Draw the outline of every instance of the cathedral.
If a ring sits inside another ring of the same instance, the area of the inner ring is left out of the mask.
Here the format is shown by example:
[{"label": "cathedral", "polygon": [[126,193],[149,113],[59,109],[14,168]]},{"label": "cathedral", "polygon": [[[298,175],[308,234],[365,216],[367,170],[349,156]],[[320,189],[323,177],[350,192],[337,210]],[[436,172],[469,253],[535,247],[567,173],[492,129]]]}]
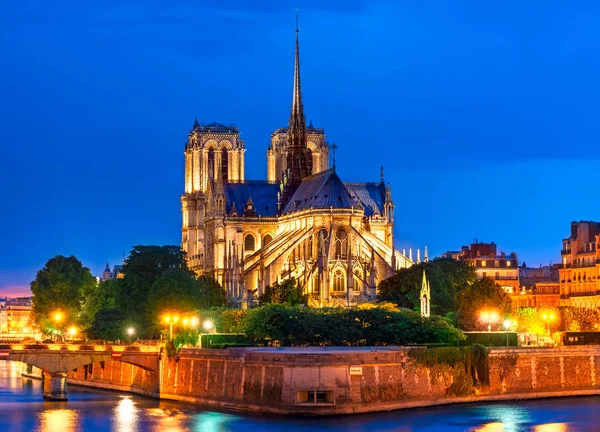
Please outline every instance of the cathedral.
[{"label": "cathedral", "polygon": [[309,305],[317,307],[350,305],[376,298],[377,284],[400,268],[413,265],[412,257],[399,252],[393,247],[394,206],[390,185],[385,183],[382,167],[380,180],[373,182],[343,182],[336,173],[335,162],[330,166],[330,148],[325,138],[324,129],[306,123],[302,101],[298,33],[296,28],[296,39],[292,102],[288,126],[274,130],[267,152],[267,180],[246,180],[244,164],[245,146],[237,127],[214,123],[203,125],[196,120],[185,144],[185,193],[182,197],[182,248],[187,254],[189,265],[196,273],[212,276],[224,287],[231,303],[243,307],[251,306],[270,284],[293,278],[309,297]]}]

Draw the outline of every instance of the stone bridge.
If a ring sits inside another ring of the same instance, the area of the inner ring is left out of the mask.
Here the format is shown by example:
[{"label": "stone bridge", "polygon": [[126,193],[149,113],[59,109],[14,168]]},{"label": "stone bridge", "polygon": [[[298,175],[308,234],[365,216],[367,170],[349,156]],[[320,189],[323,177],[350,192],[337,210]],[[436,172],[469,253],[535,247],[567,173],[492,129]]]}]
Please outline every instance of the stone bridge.
[{"label": "stone bridge", "polygon": [[89,345],[51,345],[18,345],[0,346],[0,359],[22,362],[37,367],[43,371],[44,398],[52,400],[67,400],[67,387],[66,378],[68,372],[93,363],[115,360],[134,365],[148,371],[159,372],[162,348],[155,346]]}]

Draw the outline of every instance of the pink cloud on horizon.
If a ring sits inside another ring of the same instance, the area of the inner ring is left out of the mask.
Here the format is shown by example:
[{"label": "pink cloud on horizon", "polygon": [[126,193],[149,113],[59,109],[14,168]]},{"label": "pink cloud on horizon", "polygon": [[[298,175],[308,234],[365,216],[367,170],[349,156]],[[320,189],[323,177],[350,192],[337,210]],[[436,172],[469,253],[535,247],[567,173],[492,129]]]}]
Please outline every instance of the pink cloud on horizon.
[{"label": "pink cloud on horizon", "polygon": [[32,294],[30,290],[29,286],[8,285],[0,287],[0,297],[18,297],[31,296]]}]

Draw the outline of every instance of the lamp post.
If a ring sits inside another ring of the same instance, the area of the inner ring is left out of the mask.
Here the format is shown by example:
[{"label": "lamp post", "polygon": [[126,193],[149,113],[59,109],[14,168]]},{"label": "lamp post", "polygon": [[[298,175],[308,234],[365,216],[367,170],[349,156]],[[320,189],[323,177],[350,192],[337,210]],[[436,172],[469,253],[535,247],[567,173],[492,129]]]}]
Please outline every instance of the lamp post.
[{"label": "lamp post", "polygon": [[165,317],[165,321],[168,325],[169,323],[169,339],[172,340],[173,336],[173,326],[179,319],[180,318],[176,315],[174,316],[167,316]]},{"label": "lamp post", "polygon": [[510,328],[512,324],[510,320],[509,321],[508,319],[503,322],[503,326],[505,330],[506,338],[506,344],[507,348],[509,346],[508,331]]},{"label": "lamp post", "polygon": [[131,342],[132,338],[132,337],[135,333],[135,329],[133,327],[129,327],[128,329],[127,327],[126,333],[128,337],[129,342]]},{"label": "lamp post", "polygon": [[480,315],[480,319],[484,322],[486,322],[488,326],[488,332],[491,332],[491,328],[492,324],[497,322],[499,318],[498,312],[494,311],[483,311]]},{"label": "lamp post", "polygon": [[545,314],[544,313],[543,318],[547,323],[547,327],[548,335],[551,336],[550,329],[550,321],[554,320],[554,314]]},{"label": "lamp post", "polygon": [[57,336],[59,333],[58,327],[60,323],[63,319],[64,317],[62,312],[60,311],[56,311],[52,313],[51,318],[56,324],[57,328],[56,331]]}]

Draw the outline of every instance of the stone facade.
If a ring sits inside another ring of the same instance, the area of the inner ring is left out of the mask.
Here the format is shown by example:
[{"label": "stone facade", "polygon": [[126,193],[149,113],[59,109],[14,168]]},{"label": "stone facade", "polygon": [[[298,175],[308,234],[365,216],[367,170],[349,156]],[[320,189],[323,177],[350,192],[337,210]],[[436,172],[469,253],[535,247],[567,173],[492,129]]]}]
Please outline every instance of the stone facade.
[{"label": "stone facade", "polygon": [[81,367],[68,374],[68,383],[130,391],[166,399],[192,402],[210,406],[260,412],[315,415],[361,413],[452,403],[600,394],[600,347],[593,347],[535,348],[496,348],[489,352],[489,384],[475,387],[469,395],[455,395],[451,388],[456,376],[464,367],[437,370],[424,368],[413,361],[409,353],[412,348],[392,347],[339,348],[243,349],[213,350],[184,349],[174,358],[162,357],[159,374],[117,361]]},{"label": "stone facade", "polygon": [[324,130],[305,124],[300,86],[299,46],[297,38],[292,105],[289,126],[273,132],[267,154],[267,180],[246,180],[244,172],[245,147],[237,127],[214,123],[202,125],[196,121],[185,145],[185,193],[182,197],[182,247],[187,254],[190,266],[196,273],[212,276],[225,288],[231,303],[245,307],[252,302],[271,284],[293,277],[310,297],[312,306],[346,305],[375,297],[378,283],[393,274],[395,270],[412,265],[412,260],[395,250],[393,245],[394,207],[390,185],[385,183],[382,169],[380,181],[359,183],[342,182],[333,167],[329,168],[329,150]]},{"label": "stone facade", "polygon": [[600,223],[589,221],[571,222],[571,236],[563,240],[563,247],[561,252],[562,264],[559,270],[561,305],[566,306],[595,308],[600,307]]}]

